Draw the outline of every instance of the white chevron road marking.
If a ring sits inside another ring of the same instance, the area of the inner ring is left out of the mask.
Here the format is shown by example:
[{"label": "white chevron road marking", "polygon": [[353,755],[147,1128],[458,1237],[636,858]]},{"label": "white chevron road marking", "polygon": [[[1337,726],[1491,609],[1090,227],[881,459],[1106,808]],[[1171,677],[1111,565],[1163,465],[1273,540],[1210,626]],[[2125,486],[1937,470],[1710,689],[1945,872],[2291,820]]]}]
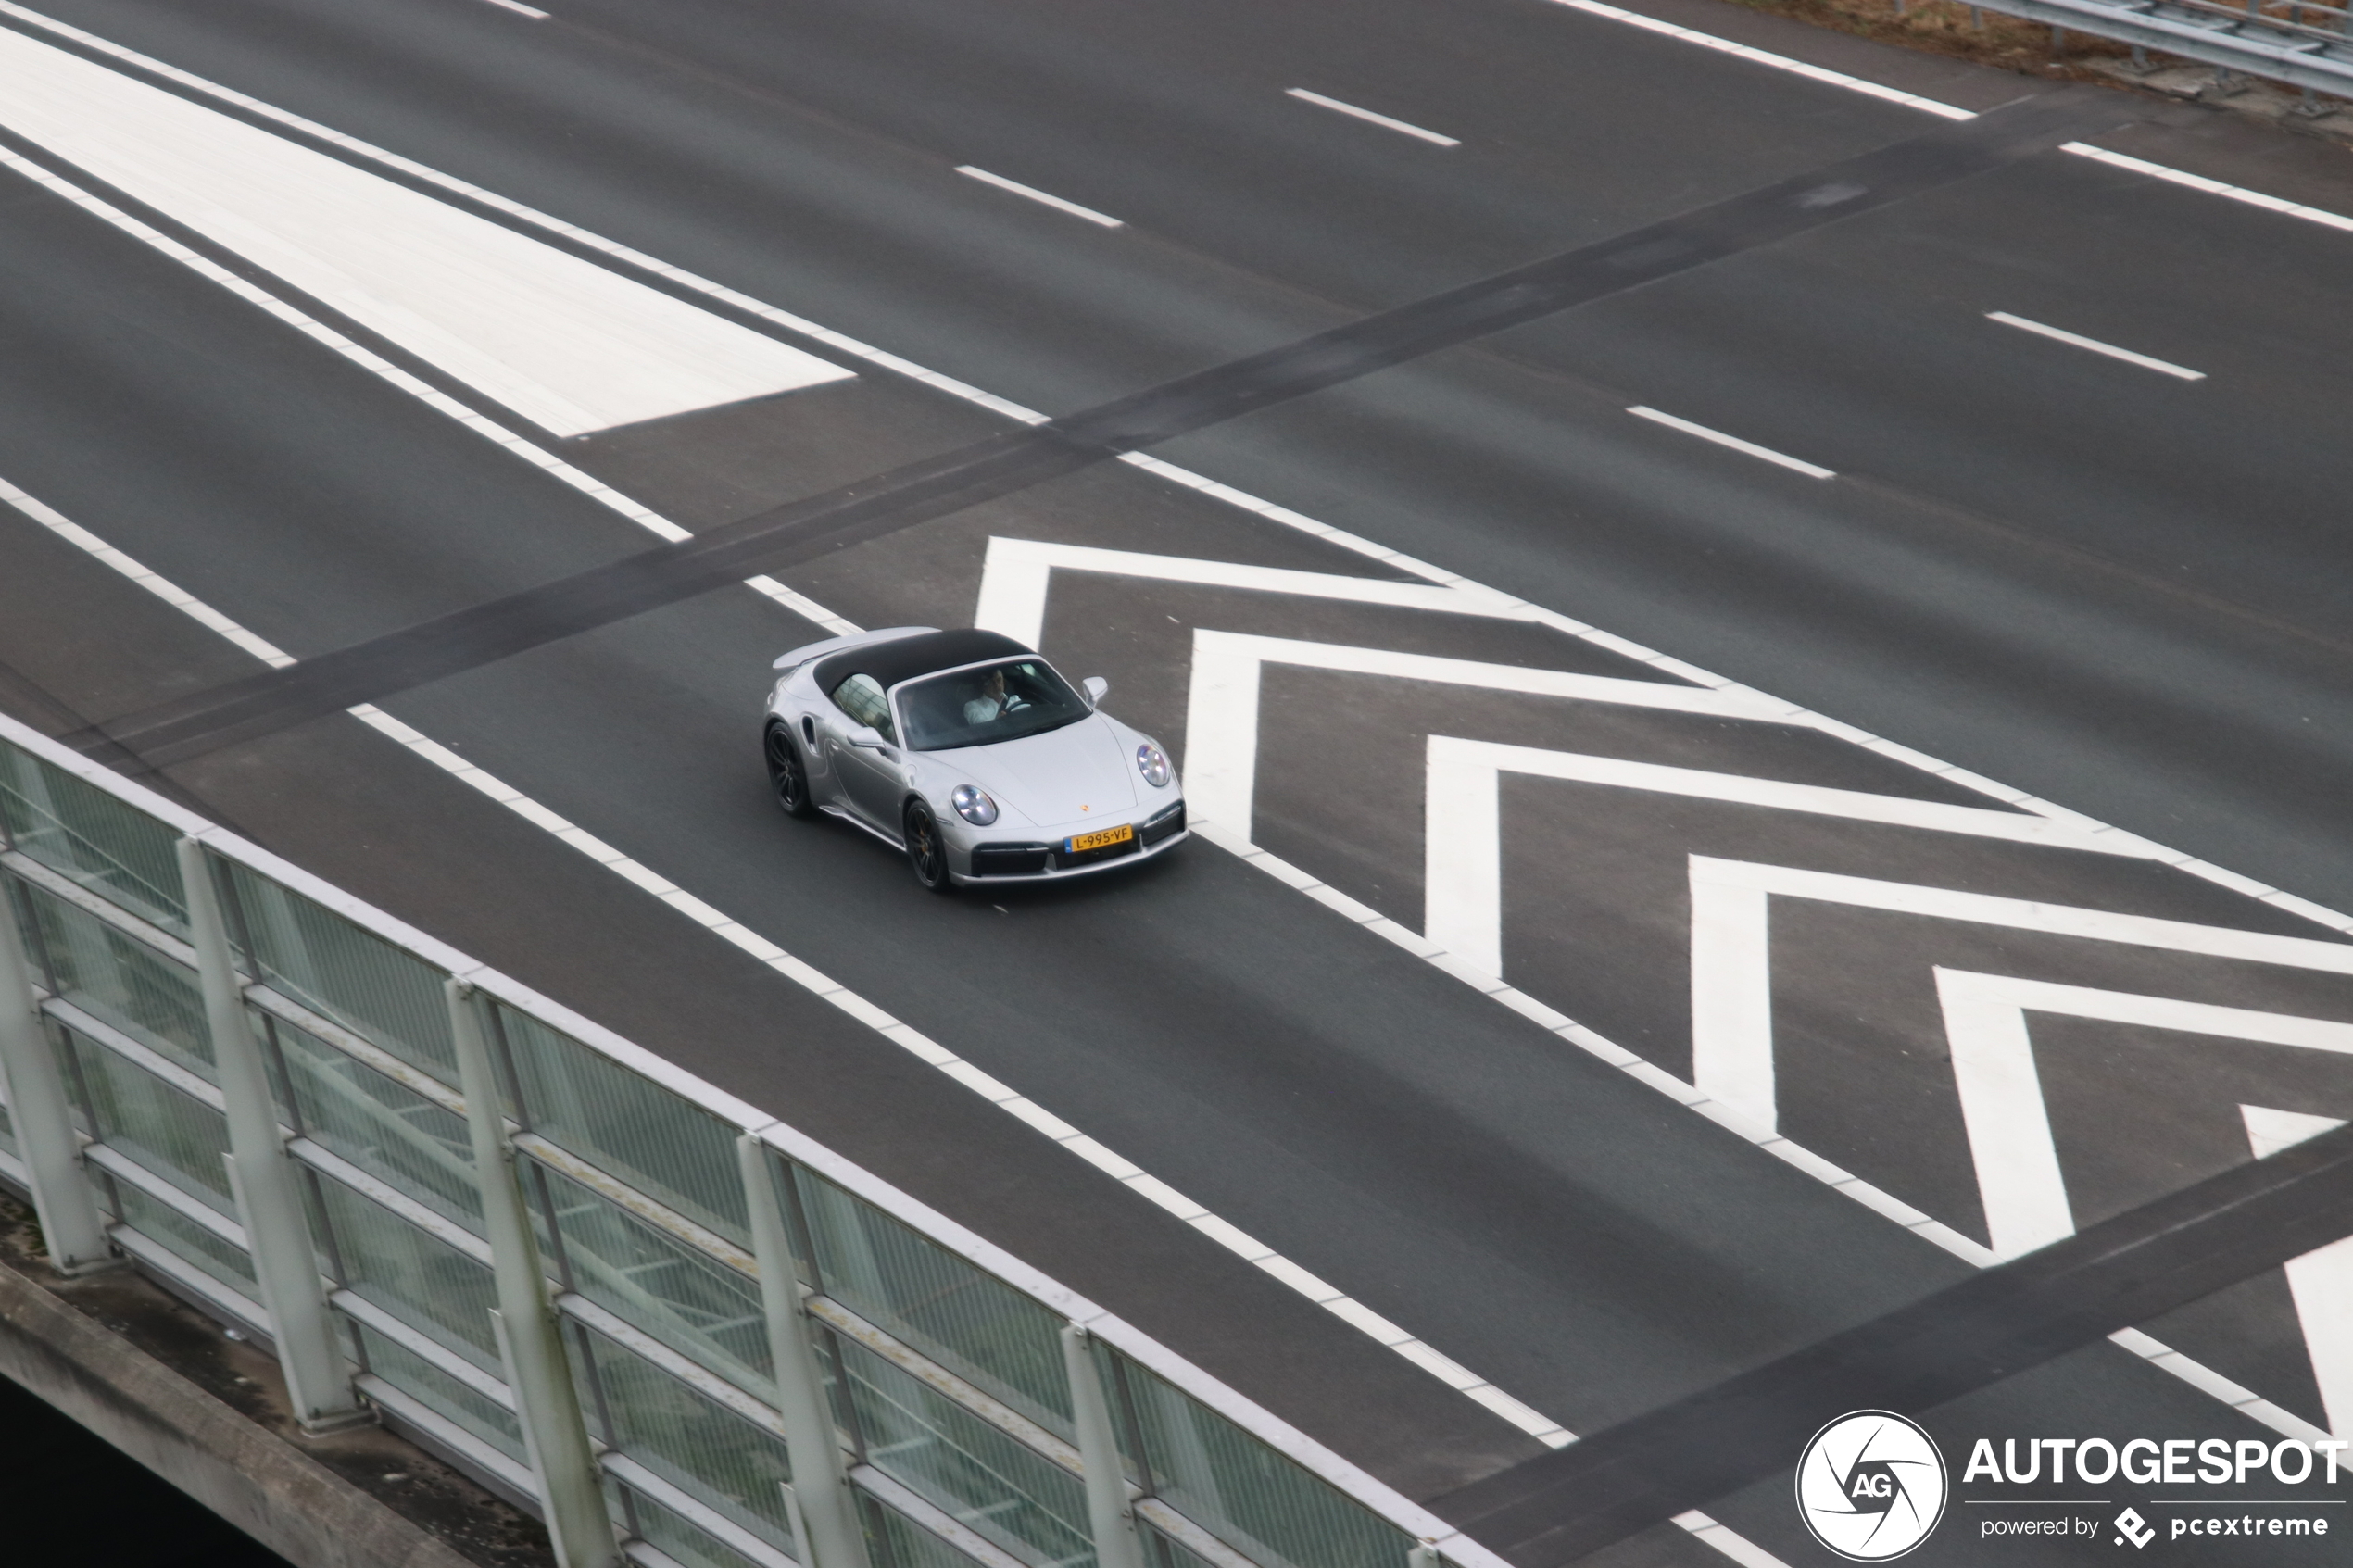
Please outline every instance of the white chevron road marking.
[{"label": "white chevron road marking", "polygon": [[[2076,1225],[2043,1091],[2028,1020],[2030,1013],[2070,1017],[2353,1056],[2353,1023],[1939,968],[1934,971],[1951,1051],[1955,1078],[1991,1237],[1999,1257],[2013,1257],[2072,1236]],[[2334,1435],[2353,1438],[2353,1236],[2291,1261],[2284,1268],[2322,1403]],[[2338,1119],[2241,1104],[2251,1153],[2259,1160],[2345,1123]]]},{"label": "white chevron road marking", "polygon": [[2006,897],[1984,894],[1692,855],[1690,859],[1693,1078],[1698,1087],[1766,1128],[1776,1125],[1778,1114],[1773,1035],[1769,902],[1775,897],[1835,904],[2340,974],[2353,974],[2353,945]]},{"label": "white chevron road marking", "polygon": [[[1491,973],[1504,974],[1500,778],[1506,772],[2133,858],[2162,859],[2163,851],[2128,835],[2090,832],[2073,823],[2015,812],[1433,734],[1428,740],[1425,935]],[[1624,700],[1600,694],[1587,700]]]},{"label": "white chevron road marking", "polygon": [[[1718,678],[1703,686],[1627,680],[1196,627],[1188,699],[1186,786],[1204,839],[1940,1248],[1982,1268],[2001,1260],[1994,1250],[1776,1130],[1768,919],[1772,896],[1818,897],[1895,912],[1934,914],[2026,930],[2353,974],[2353,945],[1691,855],[1695,1081],[1687,1083],[1502,979],[1498,778],[1507,771],[2156,862],[2342,930],[2346,917]],[[1442,736],[1430,736],[1426,931],[1418,934],[1252,841],[1262,677],[1269,663],[1503,690],[1569,700],[1637,706],[1812,729],[1977,791],[2010,809],[1973,807]],[[1036,645],[1043,635],[1053,572],[1068,570],[1174,583],[1554,624],[1562,619],[1475,583],[1423,584],[997,537],[989,542],[975,622]],[[2334,1388],[2337,1366],[2353,1360],[2353,1333],[2332,1326],[2353,1312],[2353,1242],[2297,1260],[2298,1302],[2316,1371]],[[2135,1328],[2111,1342],[2260,1424],[2306,1440],[2328,1436],[2309,1422]],[[1570,621],[1554,628],[1590,642],[1588,631]],[[1709,1540],[1699,1519],[1678,1522]]]}]

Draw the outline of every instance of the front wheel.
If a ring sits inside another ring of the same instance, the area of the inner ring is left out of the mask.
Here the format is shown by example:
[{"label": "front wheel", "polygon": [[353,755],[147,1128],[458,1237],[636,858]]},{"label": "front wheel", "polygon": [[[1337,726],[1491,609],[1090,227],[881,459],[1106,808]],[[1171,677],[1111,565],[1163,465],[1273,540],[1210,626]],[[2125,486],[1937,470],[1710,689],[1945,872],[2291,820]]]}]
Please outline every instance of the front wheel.
[{"label": "front wheel", "polygon": [[930,891],[943,893],[950,889],[945,844],[933,813],[922,801],[915,801],[907,807],[903,823],[906,850],[912,870],[918,883]]},{"label": "front wheel", "polygon": [[807,771],[799,748],[786,727],[771,724],[766,734],[764,752],[772,793],[781,809],[788,816],[801,819],[811,815],[813,809]]}]

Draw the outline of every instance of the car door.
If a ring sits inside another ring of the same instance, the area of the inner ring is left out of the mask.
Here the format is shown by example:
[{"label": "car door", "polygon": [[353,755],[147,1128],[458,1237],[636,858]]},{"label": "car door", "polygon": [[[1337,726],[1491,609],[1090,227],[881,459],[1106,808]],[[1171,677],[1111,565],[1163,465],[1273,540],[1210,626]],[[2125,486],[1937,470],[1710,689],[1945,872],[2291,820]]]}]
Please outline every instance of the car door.
[{"label": "car door", "polygon": [[[866,822],[895,837],[900,833],[900,805],[905,794],[905,778],[893,722],[884,691],[875,678],[862,673],[852,675],[836,686],[831,697],[841,717],[824,730],[827,765],[838,783],[842,804]],[[863,727],[882,736],[882,746],[853,745],[850,737]]]}]

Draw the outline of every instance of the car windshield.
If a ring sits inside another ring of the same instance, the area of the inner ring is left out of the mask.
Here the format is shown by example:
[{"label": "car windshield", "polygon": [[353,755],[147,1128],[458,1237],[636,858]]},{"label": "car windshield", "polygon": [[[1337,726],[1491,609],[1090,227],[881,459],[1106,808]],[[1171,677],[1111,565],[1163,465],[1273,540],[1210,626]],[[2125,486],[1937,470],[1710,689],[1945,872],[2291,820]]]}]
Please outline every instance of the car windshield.
[{"label": "car windshield", "polygon": [[1046,662],[1034,659],[1016,659],[908,683],[897,690],[898,706],[904,721],[905,744],[915,751],[938,751],[1008,741],[1062,727],[1087,716],[1090,707]]}]

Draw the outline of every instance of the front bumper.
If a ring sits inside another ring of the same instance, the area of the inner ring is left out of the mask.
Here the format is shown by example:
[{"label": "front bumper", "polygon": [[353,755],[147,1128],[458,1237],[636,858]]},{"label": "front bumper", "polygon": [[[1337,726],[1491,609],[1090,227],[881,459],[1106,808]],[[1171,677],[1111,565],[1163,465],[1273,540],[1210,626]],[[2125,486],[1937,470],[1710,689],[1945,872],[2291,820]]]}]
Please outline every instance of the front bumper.
[{"label": "front bumper", "polygon": [[1090,874],[1151,859],[1189,836],[1185,802],[1181,799],[1135,822],[1136,837],[1125,844],[1069,855],[1055,844],[1029,841],[979,841],[958,855],[951,845],[950,876],[957,884],[1038,883]]}]

